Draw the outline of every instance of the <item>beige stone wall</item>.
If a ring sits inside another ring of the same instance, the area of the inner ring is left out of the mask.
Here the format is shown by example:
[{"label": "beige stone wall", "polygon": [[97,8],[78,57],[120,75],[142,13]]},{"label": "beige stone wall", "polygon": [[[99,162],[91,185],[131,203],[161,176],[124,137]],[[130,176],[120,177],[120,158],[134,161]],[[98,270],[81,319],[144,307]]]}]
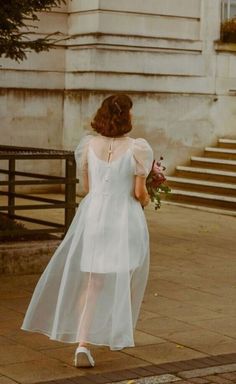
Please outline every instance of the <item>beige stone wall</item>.
[{"label": "beige stone wall", "polygon": [[0,133],[6,143],[33,145],[60,147],[74,149],[83,133],[90,128],[90,120],[104,97],[116,91],[128,92],[134,99],[133,117],[134,121],[134,136],[143,136],[151,141],[157,156],[164,154],[170,173],[176,164],[185,163],[191,153],[199,153],[205,145],[214,144],[219,136],[235,136],[236,86],[235,55],[216,45],[215,40],[219,39],[220,25],[220,0],[119,0],[71,0],[66,7],[41,15],[39,33],[48,33],[59,30],[63,35],[71,38],[60,43],[56,49],[48,53],[30,54],[28,60],[20,64],[4,59],[0,72],[0,86],[2,90],[2,121]]},{"label": "beige stone wall", "polygon": [[[216,144],[218,136],[235,137],[235,121],[236,107],[235,96],[223,96],[190,94],[148,93],[133,92],[129,93],[134,103],[132,114],[133,122],[133,126],[132,137],[145,137],[151,144],[154,150],[156,158],[163,156],[168,173],[172,173],[176,165],[185,164],[189,160],[189,156],[193,154],[201,154],[205,146]],[[82,134],[92,131],[90,127],[91,118],[103,99],[110,94],[102,91],[98,93],[70,91],[66,97],[67,111],[70,115],[65,117],[64,144],[67,148],[75,148]]]},{"label": "beige stone wall", "polygon": [[[0,89],[0,114],[1,118],[0,131],[1,145],[11,145],[35,147],[50,148],[61,149],[63,136],[63,115],[64,91],[52,90],[8,89]],[[54,175],[60,175],[62,171],[61,169],[62,163],[58,160],[49,161],[47,160],[20,160],[16,162],[16,169],[20,171],[44,173]],[[40,192],[49,190],[47,186],[36,186],[29,188],[35,192]],[[28,191],[29,187],[17,187],[17,191]],[[7,162],[1,162],[1,167],[7,167]],[[50,190],[56,190],[59,186],[53,186]],[[5,179],[3,175],[0,175],[1,180]]]},{"label": "beige stone wall", "polygon": [[67,63],[66,84],[67,88],[64,139],[64,146],[74,147],[82,133],[89,129],[91,117],[104,97],[115,91],[127,92],[133,97],[134,103],[133,117],[134,121],[134,136],[144,136],[151,141],[157,157],[163,153],[170,173],[177,164],[185,163],[191,154],[201,153],[205,145],[215,144],[219,136],[235,136],[234,116],[236,107],[235,98],[232,92],[236,79],[234,68],[234,55],[216,50],[214,41],[220,38],[220,0],[182,0],[177,2],[169,1],[122,1],[104,0],[99,2],[75,1],[71,4],[69,20],[69,32],[77,34],[73,41],[73,49],[67,49]]},{"label": "beige stone wall", "polygon": [[[0,130],[1,144],[23,146],[50,148],[62,148],[63,144],[63,121],[64,99],[65,77],[65,47],[60,46],[56,49],[48,52],[38,54],[34,53],[28,54],[28,59],[20,63],[7,59],[1,59],[0,76],[0,113],[1,119]],[[47,34],[53,31],[59,31],[63,34],[67,34],[67,6],[51,13],[41,13],[38,32],[39,36]],[[46,161],[36,161],[19,161],[17,164],[17,170],[33,171],[41,173],[57,174],[61,175],[61,161]],[[49,189],[46,185],[42,187],[32,187],[31,190],[36,191],[45,191]],[[18,188],[18,190],[28,190],[29,188]],[[4,175],[0,175],[2,180]],[[1,164],[3,167],[7,164]]]},{"label": "beige stone wall", "polygon": [[24,90],[0,89],[1,103],[0,102],[1,125],[2,134],[1,137],[1,144],[12,145],[52,148],[53,147],[60,149],[62,144],[63,120],[63,91],[39,90]]},{"label": "beige stone wall", "polygon": [[104,0],[97,2],[74,1],[69,5],[69,33],[76,36],[68,45],[73,44],[73,49],[67,49],[67,62],[66,87],[70,89],[83,89],[112,91],[116,90],[158,92],[172,91],[187,92],[195,87],[194,93],[206,88],[202,81],[205,76],[206,63],[202,53],[203,45],[201,40],[202,26],[202,0],[181,0],[177,2],[148,0],[144,3],[138,0],[117,2]]}]

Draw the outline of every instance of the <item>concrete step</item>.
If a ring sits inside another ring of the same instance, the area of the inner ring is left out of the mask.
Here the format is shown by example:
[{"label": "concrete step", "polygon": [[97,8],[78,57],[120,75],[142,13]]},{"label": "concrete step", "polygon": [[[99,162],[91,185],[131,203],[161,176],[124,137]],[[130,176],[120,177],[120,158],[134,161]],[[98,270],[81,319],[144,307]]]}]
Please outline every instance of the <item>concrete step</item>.
[{"label": "concrete step", "polygon": [[221,158],[231,160],[236,160],[236,149],[228,148],[210,147],[206,147],[204,153],[206,157]]},{"label": "concrete step", "polygon": [[202,157],[192,156],[191,159],[191,166],[196,167],[203,167],[229,171],[233,171],[236,172],[236,160],[219,159],[219,158]]},{"label": "concrete step", "polygon": [[216,207],[223,209],[236,210],[236,197],[214,194],[200,192],[194,191],[188,191],[181,189],[172,189],[171,194],[167,200],[171,202],[190,204],[201,206],[205,206]]},{"label": "concrete step", "polygon": [[236,182],[236,172],[219,170],[210,168],[195,167],[187,166],[177,166],[176,169],[176,174],[173,176],[176,176],[184,178],[197,179],[213,181],[218,182],[223,182],[231,184],[235,184]]},{"label": "concrete step", "polygon": [[220,138],[218,141],[218,146],[222,148],[229,148],[236,149],[236,140],[234,139]]},{"label": "concrete step", "polygon": [[163,200],[163,204],[178,206],[185,208],[190,208],[198,210],[205,211],[222,215],[228,215],[236,217],[236,210],[227,209],[223,209],[218,207],[202,206],[201,206],[197,204],[190,204],[177,202],[169,200],[168,201]]},{"label": "concrete step", "polygon": [[193,191],[208,193],[213,194],[223,195],[236,197],[236,183],[234,184],[225,183],[209,181],[205,180],[194,179],[171,176],[167,176],[168,185],[173,189],[179,189]]},{"label": "concrete step", "polygon": [[177,166],[175,175],[166,177],[172,192],[169,198],[167,195],[166,202],[183,206],[188,206],[220,210],[224,210],[230,214],[236,211],[236,139],[220,138],[217,147],[205,147],[204,156],[191,156],[189,166]]}]

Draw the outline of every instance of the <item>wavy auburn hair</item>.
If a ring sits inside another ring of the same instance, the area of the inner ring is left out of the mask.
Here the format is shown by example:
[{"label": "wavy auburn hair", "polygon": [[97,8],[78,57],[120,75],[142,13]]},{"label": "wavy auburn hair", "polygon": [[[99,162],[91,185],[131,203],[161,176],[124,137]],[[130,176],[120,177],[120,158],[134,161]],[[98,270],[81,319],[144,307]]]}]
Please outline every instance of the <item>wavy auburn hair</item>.
[{"label": "wavy auburn hair", "polygon": [[104,136],[111,137],[118,137],[123,135],[131,131],[132,127],[131,121],[130,110],[133,104],[129,96],[125,94],[120,94],[114,95],[108,97],[102,102],[101,106],[98,110],[91,124],[92,128],[98,133]]}]

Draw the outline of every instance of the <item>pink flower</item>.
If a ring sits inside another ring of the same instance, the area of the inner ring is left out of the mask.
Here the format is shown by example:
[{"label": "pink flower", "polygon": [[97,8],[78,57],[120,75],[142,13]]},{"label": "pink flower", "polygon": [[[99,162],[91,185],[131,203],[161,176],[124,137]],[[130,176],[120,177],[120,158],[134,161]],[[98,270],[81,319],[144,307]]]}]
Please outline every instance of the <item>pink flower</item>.
[{"label": "pink flower", "polygon": [[159,161],[155,160],[153,162],[152,168],[147,178],[146,182],[146,186],[151,200],[155,205],[155,209],[160,208],[161,204],[161,192],[163,192],[166,194],[170,192],[171,191],[169,187],[165,184],[164,183],[166,180],[164,173],[164,172],[166,168],[161,164],[161,160],[163,160],[162,156]]},{"label": "pink flower", "polygon": [[158,161],[154,160],[153,162],[152,169],[148,177],[149,178],[149,182],[154,188],[158,188],[159,185],[163,183],[166,179],[163,172],[164,172],[165,168],[165,167],[162,166],[160,161]]}]

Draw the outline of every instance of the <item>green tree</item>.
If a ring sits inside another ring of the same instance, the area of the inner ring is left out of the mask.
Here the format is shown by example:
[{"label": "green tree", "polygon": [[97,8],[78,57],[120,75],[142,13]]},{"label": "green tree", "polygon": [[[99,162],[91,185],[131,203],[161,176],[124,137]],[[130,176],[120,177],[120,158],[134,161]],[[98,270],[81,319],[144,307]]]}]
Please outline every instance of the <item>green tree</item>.
[{"label": "green tree", "polygon": [[37,13],[41,11],[48,11],[55,7],[59,6],[66,2],[66,0],[0,0],[0,57],[4,57],[16,60],[18,62],[26,59],[26,53],[32,51],[39,52],[47,50],[53,47],[57,36],[60,33],[55,31],[55,33],[39,38],[35,36],[37,28],[34,22],[39,20]]}]

